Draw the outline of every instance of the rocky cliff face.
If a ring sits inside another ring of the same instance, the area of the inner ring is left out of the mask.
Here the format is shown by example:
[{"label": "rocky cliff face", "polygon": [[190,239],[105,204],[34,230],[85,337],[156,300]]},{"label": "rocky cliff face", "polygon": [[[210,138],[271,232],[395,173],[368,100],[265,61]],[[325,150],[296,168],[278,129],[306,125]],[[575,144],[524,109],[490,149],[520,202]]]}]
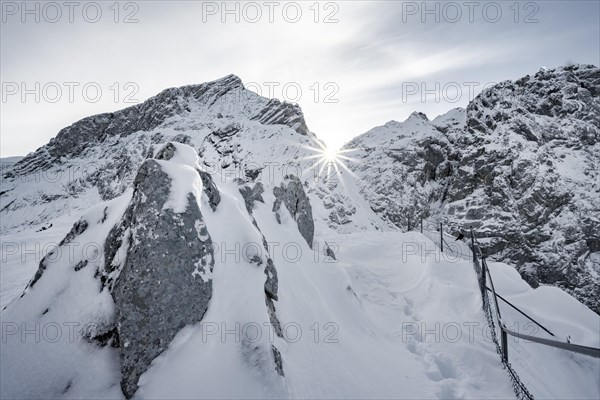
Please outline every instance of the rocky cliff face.
[{"label": "rocky cliff face", "polygon": [[346,148],[356,148],[355,156],[362,163],[352,163],[351,168],[362,178],[359,184],[374,210],[402,229],[414,229],[421,217],[435,216],[446,220],[452,230],[467,230],[473,225],[489,256],[514,263],[531,285],[550,284],[562,287],[600,314],[600,258],[598,242],[600,237],[600,69],[593,66],[573,66],[551,70],[544,70],[513,82],[506,81],[486,90],[470,103],[466,110],[456,109],[431,121],[421,114],[414,114],[404,123],[390,122],[359,137],[348,144]]},{"label": "rocky cliff face", "polygon": [[302,236],[306,241],[311,249],[313,245],[314,229],[314,222],[310,202],[303,188],[302,183],[298,177],[292,175],[286,177],[285,182],[279,187],[272,189],[276,199],[273,205],[273,211],[275,214],[278,222],[280,222],[280,209],[282,202],[298,224],[298,229]]}]

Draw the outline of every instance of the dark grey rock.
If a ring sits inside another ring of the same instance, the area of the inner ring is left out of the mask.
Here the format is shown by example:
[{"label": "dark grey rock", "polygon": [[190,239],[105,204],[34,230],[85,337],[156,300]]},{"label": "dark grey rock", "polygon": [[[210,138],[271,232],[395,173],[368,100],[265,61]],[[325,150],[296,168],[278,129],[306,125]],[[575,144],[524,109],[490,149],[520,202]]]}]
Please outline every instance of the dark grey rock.
[{"label": "dark grey rock", "polygon": [[[155,160],[150,159],[143,163],[135,179],[133,197],[122,221],[109,235],[107,242],[106,272],[114,269],[112,261],[119,247],[127,245],[127,256],[111,291],[116,307],[116,318],[120,347],[120,356],[122,377],[121,386],[126,397],[131,398],[137,389],[138,379],[146,370],[152,361],[166,349],[179,330],[186,326],[200,321],[207,309],[212,290],[213,247],[205,226],[202,214],[193,195],[189,194],[186,211],[180,214],[161,209],[169,197],[170,179]],[[125,244],[121,238],[127,229],[131,233],[131,237]]]},{"label": "dark grey rock", "polygon": [[262,168],[246,168],[244,171],[244,173],[247,179],[248,179],[251,181],[255,181],[260,175],[262,171]]},{"label": "dark grey rock", "polygon": [[[296,222],[300,233],[311,248],[313,244],[314,230],[314,222],[312,214],[312,208],[309,199],[306,194],[299,178],[293,175],[288,175],[280,187],[274,187],[273,192],[276,199],[273,206],[273,211],[276,212],[276,219],[278,215],[277,212],[280,208],[282,202],[284,204]],[[279,217],[277,222],[281,223]]]},{"label": "dark grey rock", "polygon": [[283,361],[280,353],[278,349],[273,345],[271,345],[273,356],[275,362],[276,368],[277,373],[281,376],[284,376],[283,365]]},{"label": "dark grey rock", "polygon": [[199,170],[197,170],[201,178],[203,185],[203,190],[209,200],[209,203],[212,210],[215,211],[221,200],[220,193],[212,178],[212,177],[209,173]]},{"label": "dark grey rock", "polygon": [[158,160],[171,160],[175,154],[176,150],[176,146],[169,142],[163,146],[157,153],[154,158]]},{"label": "dark grey rock", "polygon": [[264,271],[267,278],[265,282],[264,289],[265,287],[265,292],[270,299],[277,301],[278,299],[278,281],[277,272],[275,268],[274,264],[271,258],[268,258],[267,264]]},{"label": "dark grey rock", "polygon": [[334,251],[331,248],[327,243],[325,243],[324,254],[327,256],[332,258],[332,259],[337,261]]},{"label": "dark grey rock", "polygon": [[261,182],[257,182],[252,189],[248,186],[245,186],[239,189],[239,190],[242,195],[244,199],[246,208],[249,214],[253,214],[252,213],[253,206],[255,201],[259,201],[265,203],[261,193],[264,193],[264,188]]},{"label": "dark grey rock", "polygon": [[47,267],[50,260],[56,257],[56,252],[62,250],[59,248],[70,243],[77,237],[87,230],[88,226],[88,221],[81,219],[74,224],[72,228],[59,244],[58,248],[54,249],[44,256],[40,262],[37,270],[34,276],[27,286],[29,288],[33,287],[39,280],[42,276]]}]

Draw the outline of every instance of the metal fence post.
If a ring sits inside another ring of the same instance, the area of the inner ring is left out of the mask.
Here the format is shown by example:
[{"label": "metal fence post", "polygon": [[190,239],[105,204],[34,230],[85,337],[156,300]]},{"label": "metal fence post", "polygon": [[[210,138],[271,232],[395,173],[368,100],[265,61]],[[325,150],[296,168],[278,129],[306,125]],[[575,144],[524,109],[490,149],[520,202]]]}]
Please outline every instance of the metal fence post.
[{"label": "metal fence post", "polygon": [[504,362],[508,364],[508,346],[507,333],[504,328],[505,327],[501,326],[501,339],[502,357]]},{"label": "metal fence post", "polygon": [[474,241],[474,235],[472,225],[470,228],[471,239],[473,258],[473,262],[477,261],[476,260],[475,244]]},{"label": "metal fence post", "polygon": [[423,232],[423,218],[421,218],[420,224],[420,228],[422,234]]},{"label": "metal fence post", "polygon": [[444,251],[443,242],[444,244],[443,235],[443,226],[441,222],[440,223],[440,248],[442,253]]},{"label": "metal fence post", "polygon": [[487,272],[487,265],[485,261],[485,257],[482,257],[481,267],[482,269],[482,274],[480,283],[481,287],[480,287],[483,296],[487,296],[486,289],[486,285],[487,285],[486,281],[487,277],[486,278]]}]

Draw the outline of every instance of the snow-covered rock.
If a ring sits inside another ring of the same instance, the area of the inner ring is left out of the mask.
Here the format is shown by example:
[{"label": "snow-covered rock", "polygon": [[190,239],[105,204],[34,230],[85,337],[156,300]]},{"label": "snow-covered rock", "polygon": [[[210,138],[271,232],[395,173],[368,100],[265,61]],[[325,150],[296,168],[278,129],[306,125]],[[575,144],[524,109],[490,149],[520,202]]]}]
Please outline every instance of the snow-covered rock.
[{"label": "snow-covered rock", "polygon": [[[143,162],[134,180],[132,190],[113,201],[120,205],[116,211],[111,202],[103,203],[78,221],[56,249],[42,260],[38,270],[20,299],[10,304],[2,317],[20,321],[31,318],[38,325],[42,319],[65,318],[78,314],[77,321],[85,322],[85,328],[73,333],[76,342],[83,340],[92,345],[115,347],[119,352],[122,392],[129,399],[137,392],[139,380],[156,358],[166,350],[180,330],[200,322],[208,309],[213,292],[213,277],[215,261],[215,248],[201,208],[203,200],[210,204],[209,195],[204,191],[200,167],[195,150],[187,145],[169,142],[161,147],[154,157]],[[263,297],[263,312],[279,328],[274,303],[277,299],[277,272],[272,259],[262,253],[244,252],[245,268],[254,269],[258,281],[247,289]],[[229,217],[227,223],[260,239],[260,247],[267,244],[255,221],[248,218],[247,210],[230,210],[220,214]],[[264,344],[264,348],[241,349],[254,358],[259,350],[271,356],[272,371],[283,376],[281,356],[274,344]],[[79,258],[56,256],[74,243],[84,242],[96,244],[92,253],[87,251]],[[60,393],[60,384],[65,385],[63,394],[69,392],[73,383],[53,382],[55,393]],[[22,343],[21,352],[28,351],[28,347]],[[236,244],[220,242],[221,246]],[[209,208],[208,213],[218,212]],[[17,348],[13,355],[20,354]]]},{"label": "snow-covered rock", "polygon": [[[196,170],[197,159],[189,163],[178,163],[177,158],[187,145],[169,143],[156,155],[156,159],[148,159],[141,166],[134,181],[132,199],[122,219],[110,232],[105,242],[106,253],[104,270],[100,274],[104,284],[109,285],[116,307],[116,334],[119,341],[123,392],[130,398],[137,389],[137,382],[153,360],[165,350],[182,327],[199,322],[207,310],[212,293],[212,277],[214,262],[214,249],[200,208],[202,181]],[[172,206],[172,199],[175,195],[185,202],[180,210]],[[121,254],[126,254],[125,259],[118,259]],[[175,181],[185,179],[183,185]]]},{"label": "snow-covered rock", "polygon": [[403,230],[416,228],[421,217],[433,216],[445,220],[451,232],[466,231],[472,226],[485,246],[486,253],[494,258],[515,264],[522,275],[531,285],[550,284],[563,288],[600,314],[600,216],[598,206],[600,202],[600,68],[576,65],[539,72],[515,81],[502,82],[485,90],[469,104],[466,110],[456,109],[431,121],[422,114],[414,113],[403,123],[392,121],[360,136],[347,144],[346,149],[357,149],[351,153],[359,162],[348,165],[359,177],[361,191],[377,213]]}]

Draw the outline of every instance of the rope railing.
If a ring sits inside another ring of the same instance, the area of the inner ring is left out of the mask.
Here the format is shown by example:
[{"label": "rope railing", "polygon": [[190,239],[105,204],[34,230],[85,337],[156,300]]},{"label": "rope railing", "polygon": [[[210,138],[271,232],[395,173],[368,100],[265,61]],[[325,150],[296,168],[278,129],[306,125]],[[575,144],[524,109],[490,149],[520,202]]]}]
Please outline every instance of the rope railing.
[{"label": "rope railing", "polygon": [[[493,283],[492,277],[488,267],[484,256],[482,260],[483,271],[489,280],[491,288],[485,288],[486,296],[488,289],[493,295],[495,308],[496,308],[497,321],[503,332],[515,337],[525,339],[534,342],[579,353],[598,358],[600,358],[600,349],[596,348],[579,345],[567,342],[563,342],[553,339],[548,339],[527,335],[507,329],[500,316],[500,311],[497,300],[500,296],[496,292]],[[541,325],[515,306],[511,305],[515,309],[552,335],[555,336]],[[506,359],[508,359],[508,353],[507,349],[503,349],[503,352],[506,353]]]},{"label": "rope railing", "polygon": [[[496,297],[497,297],[502,301],[534,323],[545,331],[552,336],[555,336],[552,332],[538,322],[511,303],[503,297],[500,294],[496,293]],[[492,290],[488,287],[485,288],[489,291],[491,291]]]}]

